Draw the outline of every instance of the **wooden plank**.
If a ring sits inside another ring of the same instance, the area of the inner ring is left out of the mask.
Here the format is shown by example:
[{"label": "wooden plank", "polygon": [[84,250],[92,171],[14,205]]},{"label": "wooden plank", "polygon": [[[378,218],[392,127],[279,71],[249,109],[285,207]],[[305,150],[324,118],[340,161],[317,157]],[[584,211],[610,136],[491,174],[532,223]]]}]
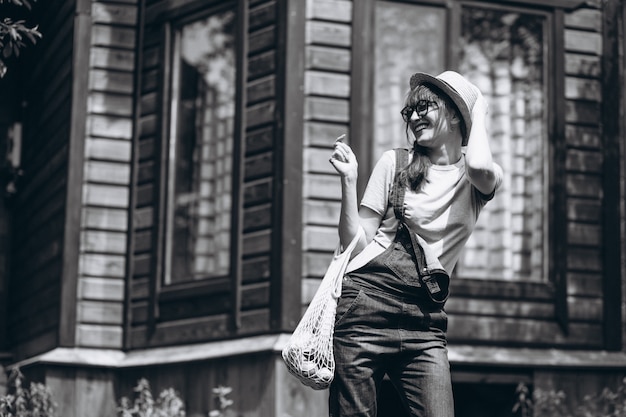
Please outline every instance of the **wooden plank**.
[{"label": "wooden plank", "polygon": [[124,276],[125,257],[116,255],[106,254],[82,254],[80,258],[80,264],[79,273],[83,275],[100,277],[123,278]]},{"label": "wooden plank", "polygon": [[303,213],[303,223],[306,224],[331,226],[337,228],[339,219],[340,209],[340,202],[336,201],[314,200],[309,199],[304,202]]},{"label": "wooden plank", "polygon": [[121,232],[126,230],[128,219],[128,213],[126,210],[116,209],[105,207],[85,207],[83,210],[83,214],[81,219],[82,223],[80,227],[92,229],[100,229],[115,230]]},{"label": "wooden plank", "polygon": [[565,104],[565,112],[566,122],[574,124],[586,124],[599,125],[601,116],[599,103],[591,102],[573,101],[569,100]]},{"label": "wooden plank", "polygon": [[276,30],[275,26],[270,26],[259,30],[255,31],[250,34],[248,38],[248,53],[250,57],[254,55],[274,48],[276,44],[276,36],[275,34]]},{"label": "wooden plank", "polygon": [[262,78],[253,82],[248,83],[247,92],[247,100],[248,104],[270,99],[275,98],[276,94],[276,89],[275,78],[273,75],[268,77]]},{"label": "wooden plank", "polygon": [[340,72],[349,72],[351,67],[351,55],[349,50],[331,47],[319,46],[315,46],[311,45],[306,48],[306,69],[317,70],[324,70]]},{"label": "wooden plank", "polygon": [[72,346],[75,342],[77,286],[78,275],[80,270],[80,229],[82,209],[83,158],[85,154],[86,111],[86,103],[88,92],[88,67],[90,47],[91,16],[84,14],[74,16],[74,45],[72,99],[72,125],[69,140],[68,173],[65,227],[64,234],[62,275],[60,307],[60,317],[62,317],[58,331],[58,345],[63,346]]},{"label": "wooden plank", "polygon": [[276,3],[277,2],[273,1],[263,3],[256,7],[251,7],[249,11],[248,18],[248,27],[250,31],[254,31],[260,28],[265,27],[271,25],[275,23],[277,14],[276,9]]},{"label": "wooden plank", "polygon": [[303,239],[303,249],[306,251],[311,250],[320,251],[334,250],[338,243],[339,236],[336,227],[312,226],[304,226]]},{"label": "wooden plank", "polygon": [[81,252],[93,252],[119,254],[123,254],[126,250],[127,235],[124,233],[108,231],[91,231],[87,230],[82,232],[81,237],[81,244],[80,246]]},{"label": "wooden plank", "polygon": [[257,79],[261,77],[268,76],[274,74],[276,69],[276,52],[273,50],[269,50],[269,51],[262,53],[253,56],[248,59],[247,74],[248,80],[253,80]]},{"label": "wooden plank", "polygon": [[241,308],[244,310],[270,307],[270,282],[262,282],[244,286],[241,288],[242,294]]},{"label": "wooden plank", "polygon": [[304,117],[308,120],[347,123],[349,120],[349,101],[343,99],[319,97],[307,97],[305,100],[305,110]]},{"label": "wooden plank", "polygon": [[133,252],[137,253],[147,252],[153,249],[153,229],[146,229],[148,230],[136,231],[133,235]]},{"label": "wooden plank", "polygon": [[303,269],[303,277],[319,278],[323,277],[327,269],[332,258],[332,252],[330,251],[327,253],[321,253],[305,252],[302,257]]},{"label": "wooden plank", "polygon": [[341,196],[341,188],[339,178],[336,176],[313,174],[308,174],[304,176],[303,193],[305,198],[315,198],[331,200],[340,200]]},{"label": "wooden plank", "polygon": [[91,48],[90,65],[91,67],[111,70],[130,71],[134,70],[134,62],[135,52],[128,50],[113,50],[108,48],[95,46]]},{"label": "wooden plank", "polygon": [[596,32],[600,32],[602,29],[602,10],[582,8],[565,14],[565,26],[568,28],[582,29]]},{"label": "wooden plank", "polygon": [[253,256],[269,252],[271,248],[271,231],[264,230],[257,232],[245,234],[243,238],[243,242],[242,255],[247,256]]},{"label": "wooden plank", "polygon": [[497,317],[476,317],[460,315],[449,315],[448,339],[450,343],[460,343],[484,341],[499,344],[522,344],[526,347],[575,347],[593,349],[599,349],[602,345],[602,328],[599,324],[569,323],[569,334],[565,336],[555,322],[515,318],[516,319]]},{"label": "wooden plank", "polygon": [[95,24],[92,30],[92,45],[97,46],[106,46],[118,48],[134,49],[136,44],[136,30],[132,28],[115,27],[99,24]]},{"label": "wooden plank", "polygon": [[598,174],[602,172],[603,164],[603,156],[600,152],[592,151],[568,149],[566,157],[566,169],[570,172],[580,172],[594,174]]},{"label": "wooden plank", "polygon": [[244,206],[254,205],[258,204],[262,204],[271,201],[272,191],[273,188],[271,180],[264,179],[262,180],[253,182],[245,185],[244,190]]},{"label": "wooden plank", "polygon": [[116,117],[100,115],[89,115],[87,127],[88,132],[91,136],[95,136],[103,138],[118,139],[125,139],[129,140],[132,139],[132,120],[129,118]]},{"label": "wooden plank", "polygon": [[122,141],[113,139],[97,138],[87,138],[86,149],[86,156],[95,159],[102,159],[112,161],[128,162],[131,158],[131,143],[128,141]]},{"label": "wooden plank", "polygon": [[271,152],[266,152],[245,158],[244,171],[244,179],[247,181],[269,176],[274,172],[274,154]]},{"label": "wooden plank", "polygon": [[331,97],[345,98],[349,98],[350,94],[350,76],[345,74],[336,74],[328,72],[314,71],[310,70],[305,73],[305,81],[304,86],[305,90],[305,94],[314,95],[319,95]]},{"label": "wooden plank", "polygon": [[90,324],[78,324],[76,330],[76,342],[77,346],[90,347],[107,348],[118,349],[122,347],[122,342],[123,336],[121,326],[100,325]]},{"label": "wooden plank", "polygon": [[316,1],[307,2],[308,5],[306,15],[307,19],[314,19],[350,23],[352,20],[352,1],[342,0],[314,0]]},{"label": "wooden plank", "polygon": [[100,324],[121,325],[123,322],[123,304],[118,302],[85,300],[79,300],[78,305],[77,319],[80,323],[87,324]]},{"label": "wooden plank", "polygon": [[124,281],[120,279],[103,278],[93,277],[81,277],[78,282],[78,298],[85,300],[121,301],[124,301]]},{"label": "wooden plank", "polygon": [[99,69],[95,69],[90,71],[89,84],[89,89],[93,91],[104,91],[112,93],[119,93],[128,94],[132,93],[133,74],[129,72],[113,72]]},{"label": "wooden plank", "polygon": [[602,238],[601,228],[599,224],[587,224],[570,222],[568,225],[568,243],[570,244],[590,246],[597,246],[601,244]]},{"label": "wooden plank", "polygon": [[275,107],[276,105],[274,101],[266,102],[254,105],[248,108],[246,112],[246,119],[249,127],[253,127],[262,125],[270,123],[274,121],[275,113]]},{"label": "wooden plank", "polygon": [[602,38],[600,34],[591,32],[569,29],[564,30],[565,38],[565,49],[569,52],[584,53],[596,55],[599,55],[602,50]]},{"label": "wooden plank", "polygon": [[603,279],[601,274],[597,273],[574,272],[570,271],[567,275],[569,285],[568,288],[568,294],[590,297],[601,298],[602,296],[602,285]]},{"label": "wooden plank", "polygon": [[245,148],[246,156],[261,152],[267,151],[271,149],[274,143],[274,126],[268,126],[257,130],[248,131],[246,135],[245,142]]},{"label": "wooden plank", "polygon": [[600,134],[598,128],[592,128],[579,126],[567,125],[565,129],[566,140],[569,146],[599,149],[601,142]]},{"label": "wooden plank", "polygon": [[330,148],[334,143],[335,139],[342,134],[347,134],[346,143],[349,143],[350,138],[348,134],[349,130],[348,126],[340,124],[309,121],[306,121],[304,127],[304,136],[303,141],[306,146],[318,146]]},{"label": "wooden plank", "polygon": [[604,4],[602,27],[603,48],[602,53],[603,59],[602,63],[603,73],[602,77],[603,93],[602,113],[603,141],[602,145],[603,157],[602,187],[603,191],[603,223],[602,266],[606,277],[604,281],[604,314],[605,320],[603,332],[605,349],[618,351],[623,349],[624,337],[623,285],[624,273],[624,241],[622,231],[617,225],[623,225],[624,207],[624,192],[623,181],[616,180],[624,175],[621,171],[624,167],[624,120],[623,113],[624,105],[623,38],[624,18],[626,10],[621,2],[609,1]]},{"label": "wooden plank", "polygon": [[306,40],[306,45],[322,45],[342,47],[351,47],[351,27],[345,24],[316,21],[308,21],[305,28]]},{"label": "wooden plank", "polygon": [[122,185],[127,185],[130,180],[130,167],[126,164],[122,164],[113,162],[95,161],[87,161],[86,168],[85,177],[87,181],[93,182]]},{"label": "wooden plank", "polygon": [[93,92],[88,96],[87,108],[90,113],[100,114],[104,114],[112,116],[132,116],[133,107],[132,98],[131,96],[115,94],[95,92]]},{"label": "wooden plank", "polygon": [[587,100],[599,102],[602,100],[602,90],[600,82],[596,80],[585,79],[576,77],[566,77],[565,84],[565,97],[568,99],[583,100]]},{"label": "wooden plank", "polygon": [[271,266],[268,256],[262,256],[258,257],[254,257],[242,260],[242,283],[246,284],[251,283],[268,280],[271,276]]},{"label": "wooden plank", "polygon": [[600,57],[580,54],[568,53],[565,56],[565,64],[566,74],[570,75],[591,77],[593,78],[601,76],[601,66]]},{"label": "wooden plank", "polygon": [[85,194],[84,203],[91,205],[98,205],[119,208],[124,208],[128,207],[128,202],[129,192],[128,187],[122,186],[108,185],[88,184],[84,189]]},{"label": "wooden plank", "polygon": [[602,271],[602,258],[601,251],[598,249],[571,247],[568,250],[567,263],[570,270],[593,272],[598,272]]},{"label": "wooden plank", "polygon": [[304,164],[303,168],[305,172],[332,175],[337,173],[334,167],[330,164],[329,159],[332,153],[332,149],[329,147],[327,148],[309,148],[304,150]]},{"label": "wooden plank", "polygon": [[133,213],[133,227],[135,230],[147,228],[151,227],[153,225],[154,217],[154,208],[150,206],[138,209],[135,209]]},{"label": "wooden plank", "polygon": [[269,204],[262,205],[248,208],[244,211],[243,218],[243,231],[247,232],[271,227],[272,210],[272,206]]},{"label": "wooden plank", "polygon": [[137,7],[133,5],[111,4],[103,3],[93,3],[91,12],[95,23],[103,23],[120,25],[135,26],[137,19]]},{"label": "wooden plank", "polygon": [[598,176],[581,174],[568,174],[566,177],[566,189],[569,197],[584,197],[600,199],[602,194],[601,181]]}]

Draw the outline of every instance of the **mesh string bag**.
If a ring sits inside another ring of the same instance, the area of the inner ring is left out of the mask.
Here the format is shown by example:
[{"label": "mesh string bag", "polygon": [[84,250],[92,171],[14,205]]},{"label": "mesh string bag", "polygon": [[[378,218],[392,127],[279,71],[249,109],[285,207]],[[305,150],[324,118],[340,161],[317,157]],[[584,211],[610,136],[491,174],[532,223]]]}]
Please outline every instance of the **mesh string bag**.
[{"label": "mesh string bag", "polygon": [[363,233],[363,229],[359,228],[358,232],[346,249],[341,253],[339,246],[335,251],[333,258],[313,298],[296,328],[282,351],[282,357],[290,373],[300,380],[303,384],[317,390],[327,389],[334,377],[335,363],[333,353],[333,333],[337,301],[341,294],[342,281],[352,252]]}]

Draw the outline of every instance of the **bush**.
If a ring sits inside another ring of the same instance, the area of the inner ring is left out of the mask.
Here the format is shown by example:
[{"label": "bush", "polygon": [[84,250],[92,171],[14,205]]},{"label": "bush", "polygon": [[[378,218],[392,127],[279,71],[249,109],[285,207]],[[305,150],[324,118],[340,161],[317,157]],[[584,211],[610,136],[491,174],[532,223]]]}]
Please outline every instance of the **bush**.
[{"label": "bush", "polygon": [[153,397],[149,382],[143,378],[138,381],[137,385],[134,389],[135,394],[132,403],[128,397],[122,397],[120,400],[120,405],[118,409],[118,415],[121,417],[185,417],[185,412],[184,403],[180,398],[177,392],[173,388],[166,389],[161,392],[156,400]]},{"label": "bush", "polygon": [[517,402],[513,409],[514,413],[522,417],[532,416],[543,417],[626,417],[626,378],[624,378],[620,386],[614,391],[608,388],[604,388],[601,393],[585,396],[582,403],[572,410],[567,406],[566,395],[563,391],[551,390],[543,390],[537,389],[533,391],[532,400],[528,397],[529,388],[522,384],[518,385],[517,396]]},{"label": "bush", "polygon": [[43,383],[30,383],[28,388],[24,388],[24,376],[18,368],[13,368],[10,373],[8,381],[8,393],[0,398],[0,417],[55,417],[56,404],[52,401],[52,396],[48,388]]}]

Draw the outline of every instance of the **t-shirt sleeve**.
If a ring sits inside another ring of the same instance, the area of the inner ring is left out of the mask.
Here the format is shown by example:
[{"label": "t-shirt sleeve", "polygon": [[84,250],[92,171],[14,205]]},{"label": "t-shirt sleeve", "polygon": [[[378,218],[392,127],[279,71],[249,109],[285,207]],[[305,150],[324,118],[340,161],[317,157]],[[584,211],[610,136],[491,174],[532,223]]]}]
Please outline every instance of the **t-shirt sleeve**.
[{"label": "t-shirt sleeve", "polygon": [[391,150],[385,152],[376,164],[371,174],[369,179],[361,201],[361,205],[369,208],[377,213],[382,215],[386,212],[390,193],[393,181],[393,177],[395,172],[395,152]]},{"label": "t-shirt sleeve", "polygon": [[503,180],[503,171],[501,167],[496,163],[494,163],[494,172],[496,179],[494,190],[489,194],[483,194],[475,188],[475,192],[477,196],[479,201],[482,201],[483,205],[487,202],[493,199],[496,193],[501,187]]}]

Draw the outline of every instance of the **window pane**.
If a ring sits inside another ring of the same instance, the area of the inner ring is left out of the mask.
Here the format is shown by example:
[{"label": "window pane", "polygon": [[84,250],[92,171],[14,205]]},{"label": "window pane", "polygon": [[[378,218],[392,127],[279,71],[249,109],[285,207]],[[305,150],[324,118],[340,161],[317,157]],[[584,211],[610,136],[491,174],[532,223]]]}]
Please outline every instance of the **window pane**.
[{"label": "window pane", "polygon": [[226,11],[185,25],[174,30],[172,81],[172,129],[170,152],[168,202],[167,264],[165,279],[166,283],[172,283],[228,275],[230,263],[231,190],[234,116],[235,108],[235,17],[233,11]]},{"label": "window pane", "polygon": [[515,280],[543,280],[546,276],[548,186],[548,162],[546,63],[547,17],[542,15],[465,6],[462,10],[462,31],[460,65],[458,70],[479,86],[489,104],[488,132],[495,161],[503,166],[505,176],[503,186],[496,198],[485,207],[474,232],[456,268],[457,277]]},{"label": "window pane", "polygon": [[445,9],[392,2],[380,1],[376,3],[375,22],[375,52],[374,127],[374,142],[372,152],[372,163],[376,162],[384,151],[397,147],[407,147],[407,139],[402,118],[400,114],[408,90],[410,77],[414,72],[420,71],[437,74],[443,71],[445,48]]}]

